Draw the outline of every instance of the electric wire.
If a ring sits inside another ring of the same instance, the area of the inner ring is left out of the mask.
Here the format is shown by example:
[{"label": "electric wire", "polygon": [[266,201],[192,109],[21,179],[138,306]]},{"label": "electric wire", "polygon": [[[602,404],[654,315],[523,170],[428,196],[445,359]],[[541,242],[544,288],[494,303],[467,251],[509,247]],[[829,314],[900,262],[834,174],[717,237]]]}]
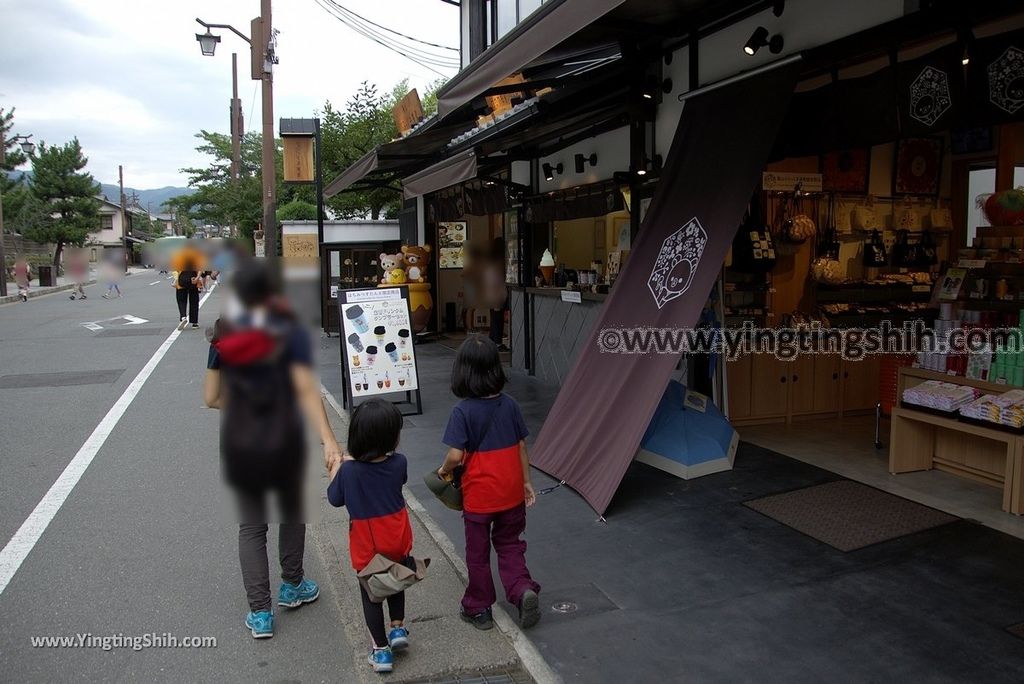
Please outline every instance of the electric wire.
[{"label": "electric wire", "polygon": [[455,69],[459,68],[459,60],[402,43],[375,30],[370,26],[359,22],[362,18],[330,0],[316,0],[317,4],[323,9],[357,33],[400,55],[426,69],[443,77],[446,75],[434,68]]},{"label": "electric wire", "polygon": [[458,53],[460,49],[444,45],[428,42],[402,33],[383,25],[374,22],[364,17],[349,9],[345,8],[337,3],[332,1],[331,3],[340,9],[366,23],[399,36],[418,43],[451,51]]}]

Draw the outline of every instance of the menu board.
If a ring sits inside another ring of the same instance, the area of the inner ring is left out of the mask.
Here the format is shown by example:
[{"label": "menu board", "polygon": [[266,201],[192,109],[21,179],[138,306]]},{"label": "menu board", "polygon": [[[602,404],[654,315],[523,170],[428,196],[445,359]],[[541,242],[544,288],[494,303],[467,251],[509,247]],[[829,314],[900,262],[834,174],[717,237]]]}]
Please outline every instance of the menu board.
[{"label": "menu board", "polygon": [[376,288],[378,289],[341,291],[339,303],[342,325],[342,355],[347,373],[346,381],[349,397],[356,399],[418,390],[418,380],[408,301],[406,288]]},{"label": "menu board", "polygon": [[438,224],[438,244],[439,250],[438,265],[440,269],[464,269],[464,246],[467,239],[467,222],[443,222]]}]

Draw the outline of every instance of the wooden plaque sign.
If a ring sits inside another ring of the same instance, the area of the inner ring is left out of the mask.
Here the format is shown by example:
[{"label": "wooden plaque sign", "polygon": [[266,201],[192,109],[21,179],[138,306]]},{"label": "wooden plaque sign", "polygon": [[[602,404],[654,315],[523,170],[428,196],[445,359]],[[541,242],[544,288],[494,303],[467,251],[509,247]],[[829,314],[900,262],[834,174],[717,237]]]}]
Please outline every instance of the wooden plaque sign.
[{"label": "wooden plaque sign", "polygon": [[418,92],[415,88],[410,91],[397,103],[392,112],[394,121],[400,135],[406,135],[412,128],[424,118],[424,114]]},{"label": "wooden plaque sign", "polygon": [[314,157],[314,137],[289,135],[282,138],[283,146],[283,157],[284,181],[295,183],[311,183],[315,181]]}]

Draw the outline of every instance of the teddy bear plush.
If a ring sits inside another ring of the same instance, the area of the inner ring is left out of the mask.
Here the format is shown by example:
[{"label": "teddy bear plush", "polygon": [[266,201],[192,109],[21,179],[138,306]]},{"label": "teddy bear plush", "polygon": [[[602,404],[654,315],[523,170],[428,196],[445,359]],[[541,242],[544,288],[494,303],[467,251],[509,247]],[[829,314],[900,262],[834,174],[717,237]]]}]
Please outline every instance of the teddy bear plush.
[{"label": "teddy bear plush", "polygon": [[426,281],[427,270],[426,268],[430,260],[432,247],[430,245],[420,246],[411,246],[403,245],[401,249],[403,258],[406,265],[405,269],[408,282],[422,283]]},{"label": "teddy bear plush", "polygon": [[380,265],[383,270],[383,276],[380,283],[389,285],[402,284],[406,282],[406,272],[404,268],[404,258],[402,253],[398,253],[390,255],[385,253],[380,253]]}]

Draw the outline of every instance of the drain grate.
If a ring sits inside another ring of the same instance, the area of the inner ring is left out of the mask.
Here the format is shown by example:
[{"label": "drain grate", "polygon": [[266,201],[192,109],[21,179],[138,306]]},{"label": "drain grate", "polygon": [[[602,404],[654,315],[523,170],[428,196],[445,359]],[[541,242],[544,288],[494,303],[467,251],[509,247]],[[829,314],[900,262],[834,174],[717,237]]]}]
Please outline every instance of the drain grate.
[{"label": "drain grate", "polygon": [[469,672],[455,675],[449,675],[443,678],[433,678],[410,680],[405,681],[401,684],[533,684],[533,680],[522,670],[503,670]]},{"label": "drain grate", "polygon": [[1015,636],[1019,638],[1024,639],[1024,623],[1017,623],[1019,624],[1012,625],[1006,628],[1006,631]]},{"label": "drain grate", "polygon": [[58,372],[54,373],[22,374],[0,376],[0,388],[25,388],[58,387],[97,384],[110,384],[116,382],[125,369],[115,369],[111,370]]}]

